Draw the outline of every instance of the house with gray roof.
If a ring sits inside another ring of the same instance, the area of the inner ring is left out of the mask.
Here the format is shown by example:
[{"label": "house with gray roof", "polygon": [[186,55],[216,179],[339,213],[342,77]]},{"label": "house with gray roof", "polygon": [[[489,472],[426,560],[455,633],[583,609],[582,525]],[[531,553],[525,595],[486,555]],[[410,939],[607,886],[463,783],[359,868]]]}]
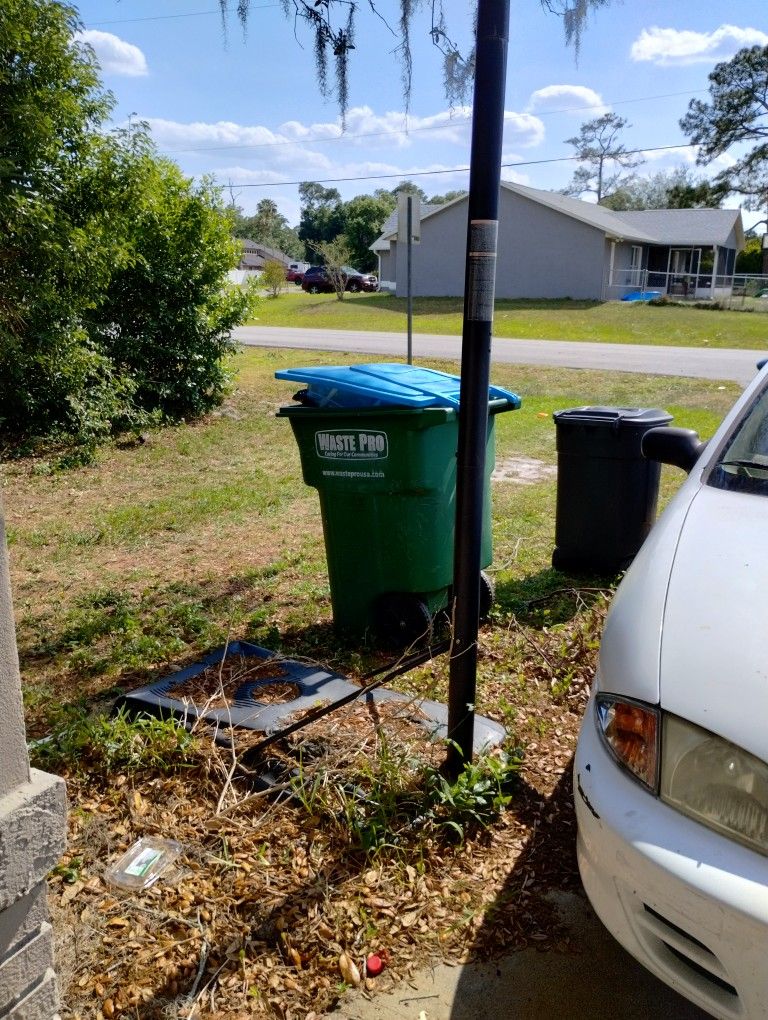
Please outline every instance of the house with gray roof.
[{"label": "house with gray roof", "polygon": [[[740,209],[685,209],[618,212],[559,194],[502,181],[500,199],[496,287],[496,298],[561,298],[610,300],[649,290],[698,299],[714,299],[731,293],[736,255],[745,245]],[[412,247],[412,289],[415,296],[460,296],[464,289],[468,200],[466,196],[440,206],[421,206],[421,241]],[[406,243],[398,241],[397,219],[391,216],[371,248],[378,254],[380,288],[406,296]]]},{"label": "house with gray roof", "polygon": [[242,246],[242,253],[237,269],[258,272],[262,271],[266,262],[270,260],[278,261],[287,269],[291,259],[283,252],[260,243],[247,239],[237,239]]}]

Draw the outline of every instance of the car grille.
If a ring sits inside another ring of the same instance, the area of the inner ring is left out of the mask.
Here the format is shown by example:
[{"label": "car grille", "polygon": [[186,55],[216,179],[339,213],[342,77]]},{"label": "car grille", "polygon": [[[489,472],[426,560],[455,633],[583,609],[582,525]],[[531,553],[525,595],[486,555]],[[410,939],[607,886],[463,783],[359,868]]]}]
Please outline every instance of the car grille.
[{"label": "car grille", "polygon": [[721,960],[702,942],[646,904],[641,915],[635,914],[647,947],[665,969],[716,1005],[723,1016],[737,1018],[745,1016],[737,993]]}]

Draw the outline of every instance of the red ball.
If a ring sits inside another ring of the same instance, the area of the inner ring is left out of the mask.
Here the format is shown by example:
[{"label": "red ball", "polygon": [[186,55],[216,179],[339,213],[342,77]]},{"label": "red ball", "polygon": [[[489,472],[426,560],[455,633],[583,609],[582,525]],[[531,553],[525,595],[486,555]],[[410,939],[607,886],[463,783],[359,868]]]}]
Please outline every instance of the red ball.
[{"label": "red ball", "polygon": [[380,974],[384,968],[384,964],[381,958],[377,954],[372,954],[367,957],[366,964],[366,971],[369,976],[376,976]]}]

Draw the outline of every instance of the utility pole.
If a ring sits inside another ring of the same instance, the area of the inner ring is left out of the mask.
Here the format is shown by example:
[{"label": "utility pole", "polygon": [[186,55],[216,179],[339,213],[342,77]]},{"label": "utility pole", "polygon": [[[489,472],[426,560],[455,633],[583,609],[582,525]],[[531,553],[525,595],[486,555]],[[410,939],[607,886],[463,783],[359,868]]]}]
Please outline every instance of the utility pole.
[{"label": "utility pole", "polygon": [[407,362],[410,366],[413,362],[412,325],[413,306],[412,291],[412,260],[413,238],[412,232],[413,224],[413,197],[409,194],[407,198],[407,213],[406,217],[407,227]]},{"label": "utility pole", "polygon": [[407,364],[413,364],[413,283],[412,279],[413,257],[413,245],[420,241],[420,198],[410,193],[402,193],[398,195],[397,223],[398,253],[405,245],[406,261],[406,298],[407,320]]},{"label": "utility pole", "polygon": [[455,599],[450,663],[447,773],[455,779],[465,764],[472,760],[473,749],[479,615],[481,550],[491,342],[495,286],[499,199],[510,0],[478,0],[476,59],[470,168],[457,470],[457,489],[454,557],[454,591]]}]

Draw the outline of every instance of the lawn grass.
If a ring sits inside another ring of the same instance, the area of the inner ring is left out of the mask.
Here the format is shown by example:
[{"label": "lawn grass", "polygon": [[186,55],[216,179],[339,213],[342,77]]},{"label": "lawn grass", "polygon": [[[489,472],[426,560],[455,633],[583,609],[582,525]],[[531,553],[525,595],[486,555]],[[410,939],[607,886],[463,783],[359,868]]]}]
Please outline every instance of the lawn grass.
[{"label": "lawn grass", "polygon": [[[273,379],[274,370],[291,364],[295,354],[251,349],[237,356],[238,384],[224,408],[200,423],[152,433],[142,445],[105,451],[96,465],[64,473],[47,473],[45,463],[25,462],[5,466],[5,501],[24,677],[30,700],[39,707],[36,687],[60,698],[121,679],[129,685],[163,668],[172,658],[192,656],[227,634],[290,646],[308,655],[319,651],[348,669],[360,660],[360,649],[333,639],[320,514],[316,492],[303,485],[295,442],[287,423],[274,417],[277,406],[290,400],[292,388]],[[679,423],[709,435],[739,389],[734,385],[688,379],[496,365],[492,380],[523,395],[522,409],[497,417],[497,460],[524,455],[554,465],[556,458],[552,411],[580,403],[666,407]],[[554,481],[525,486],[505,482],[494,485],[495,562],[500,586],[547,569],[554,535]],[[362,361],[363,357],[313,353],[301,356],[307,364]],[[665,476],[673,486],[682,475],[670,469]],[[456,370],[454,363],[434,362],[437,368]]]},{"label": "lawn grass", "polygon": [[[614,343],[752,349],[764,349],[768,318],[759,312],[731,311],[676,305],[658,306],[635,302],[552,301],[500,300],[495,303],[494,336],[497,340],[506,338],[567,340]],[[406,332],[406,301],[385,293],[349,295],[340,303],[334,295],[310,295],[298,290],[289,290],[274,299],[263,299],[252,322],[259,325],[329,329]],[[416,333],[460,335],[462,330],[462,301],[458,298],[414,298],[413,328]]]},{"label": "lawn grass", "polygon": [[[346,987],[338,959],[347,951],[360,968],[367,952],[387,950],[395,978],[437,957],[459,959],[528,945],[531,932],[539,949],[557,945],[557,931],[545,893],[574,886],[573,823],[568,786],[569,761],[593,669],[605,601],[594,588],[610,591],[615,578],[576,578],[551,570],[556,482],[493,483],[494,574],[498,599],[480,639],[477,708],[507,727],[512,764],[525,749],[519,782],[503,791],[506,810],[487,820],[491,834],[472,822],[489,775],[471,773],[455,791],[443,786],[427,755],[382,733],[382,718],[361,704],[355,717],[336,712],[331,719],[349,738],[335,770],[315,771],[296,802],[251,801],[228,753],[188,744],[184,732],[100,718],[121,691],[167,674],[228,640],[247,639],[290,655],[325,663],[354,678],[389,658],[369,642],[334,633],[317,492],[304,486],[292,431],[274,412],[293,392],[272,373],[295,362],[295,353],[252,348],[237,356],[237,387],[222,409],[199,423],[151,433],[143,443],[109,450],[92,466],[57,474],[41,461],[2,466],[21,668],[29,735],[57,737],[38,746],[36,762],[66,775],[71,807],[68,852],[49,878],[64,997],[74,1016],[136,1016],[146,1020],[188,1015],[192,998],[200,1018],[281,1017],[328,1012]],[[552,411],[581,403],[666,407],[680,424],[710,435],[740,390],[735,384],[678,378],[496,365],[492,381],[522,394],[523,407],[497,417],[497,462],[524,456],[551,466],[557,461]],[[103,883],[103,870],[139,836],[172,835],[184,845],[183,870],[144,893],[119,896]],[[400,690],[445,701],[448,670],[445,655],[400,678]],[[403,805],[423,806],[427,780],[435,817],[422,833]],[[304,364],[363,361],[363,357],[307,353]],[[677,488],[683,472],[664,469],[663,500]],[[366,790],[366,812],[349,793]]]}]

